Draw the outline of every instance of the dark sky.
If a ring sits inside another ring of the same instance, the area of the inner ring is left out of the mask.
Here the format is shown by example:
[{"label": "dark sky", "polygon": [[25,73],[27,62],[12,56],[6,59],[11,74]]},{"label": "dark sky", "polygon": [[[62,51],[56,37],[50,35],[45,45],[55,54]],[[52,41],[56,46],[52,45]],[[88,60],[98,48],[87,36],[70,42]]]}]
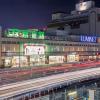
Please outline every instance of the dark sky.
[{"label": "dark sky", "polygon": [[[55,11],[63,11],[68,12],[73,9],[74,9],[75,5],[79,0],[0,0],[0,25],[4,28],[27,28],[42,27],[46,26],[46,25],[51,19],[51,13]],[[100,2],[100,0],[96,0],[96,3],[99,4]]]}]

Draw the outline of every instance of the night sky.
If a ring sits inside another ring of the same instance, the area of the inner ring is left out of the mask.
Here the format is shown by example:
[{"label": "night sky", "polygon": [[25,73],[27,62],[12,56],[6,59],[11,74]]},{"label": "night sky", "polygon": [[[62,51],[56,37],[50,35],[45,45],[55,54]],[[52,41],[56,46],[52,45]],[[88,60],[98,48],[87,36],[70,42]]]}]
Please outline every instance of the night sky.
[{"label": "night sky", "polygon": [[[38,28],[40,28],[45,27],[50,20],[51,20],[51,16],[52,12],[59,11],[63,11],[68,13],[69,11],[74,9],[75,7],[75,3],[76,3],[80,0],[0,0],[0,25],[4,28],[35,28],[33,27]],[[100,0],[96,0],[97,7],[98,6],[100,6],[99,3],[100,5]]]}]

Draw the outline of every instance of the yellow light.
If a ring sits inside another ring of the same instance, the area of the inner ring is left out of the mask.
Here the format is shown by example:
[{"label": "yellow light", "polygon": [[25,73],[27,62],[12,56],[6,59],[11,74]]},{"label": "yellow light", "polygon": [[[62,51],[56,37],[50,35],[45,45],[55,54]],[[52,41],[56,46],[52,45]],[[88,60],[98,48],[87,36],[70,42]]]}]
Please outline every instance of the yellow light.
[{"label": "yellow light", "polygon": [[76,95],[78,93],[76,91],[68,93],[69,96],[74,95]]}]

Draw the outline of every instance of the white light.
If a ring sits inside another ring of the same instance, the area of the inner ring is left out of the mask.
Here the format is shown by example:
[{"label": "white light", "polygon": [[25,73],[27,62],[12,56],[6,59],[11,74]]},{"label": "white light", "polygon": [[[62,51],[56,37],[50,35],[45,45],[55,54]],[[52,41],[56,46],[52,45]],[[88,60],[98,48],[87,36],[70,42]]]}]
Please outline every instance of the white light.
[{"label": "white light", "polygon": [[86,2],[84,2],[80,4],[80,10],[82,11],[87,9],[87,5]]},{"label": "white light", "polygon": [[87,10],[93,7],[94,2],[92,1],[86,1],[88,2],[83,2],[76,4],[76,10],[78,11],[82,11]]}]

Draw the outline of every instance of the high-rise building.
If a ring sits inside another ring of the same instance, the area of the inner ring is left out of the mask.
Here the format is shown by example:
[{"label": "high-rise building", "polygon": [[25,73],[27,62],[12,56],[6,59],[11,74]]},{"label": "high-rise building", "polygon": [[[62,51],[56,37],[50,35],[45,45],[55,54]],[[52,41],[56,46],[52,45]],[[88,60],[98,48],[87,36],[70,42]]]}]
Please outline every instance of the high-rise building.
[{"label": "high-rise building", "polygon": [[100,36],[100,27],[99,29],[100,23],[100,8],[95,7],[95,5],[94,1],[88,1],[84,2],[80,2],[76,4],[75,9],[73,12],[72,10],[70,14],[68,14],[60,12],[53,13],[52,16],[52,20],[48,25],[48,29],[51,30],[60,30],[60,29],[64,31],[66,31],[67,34],[72,35],[85,35]]}]

